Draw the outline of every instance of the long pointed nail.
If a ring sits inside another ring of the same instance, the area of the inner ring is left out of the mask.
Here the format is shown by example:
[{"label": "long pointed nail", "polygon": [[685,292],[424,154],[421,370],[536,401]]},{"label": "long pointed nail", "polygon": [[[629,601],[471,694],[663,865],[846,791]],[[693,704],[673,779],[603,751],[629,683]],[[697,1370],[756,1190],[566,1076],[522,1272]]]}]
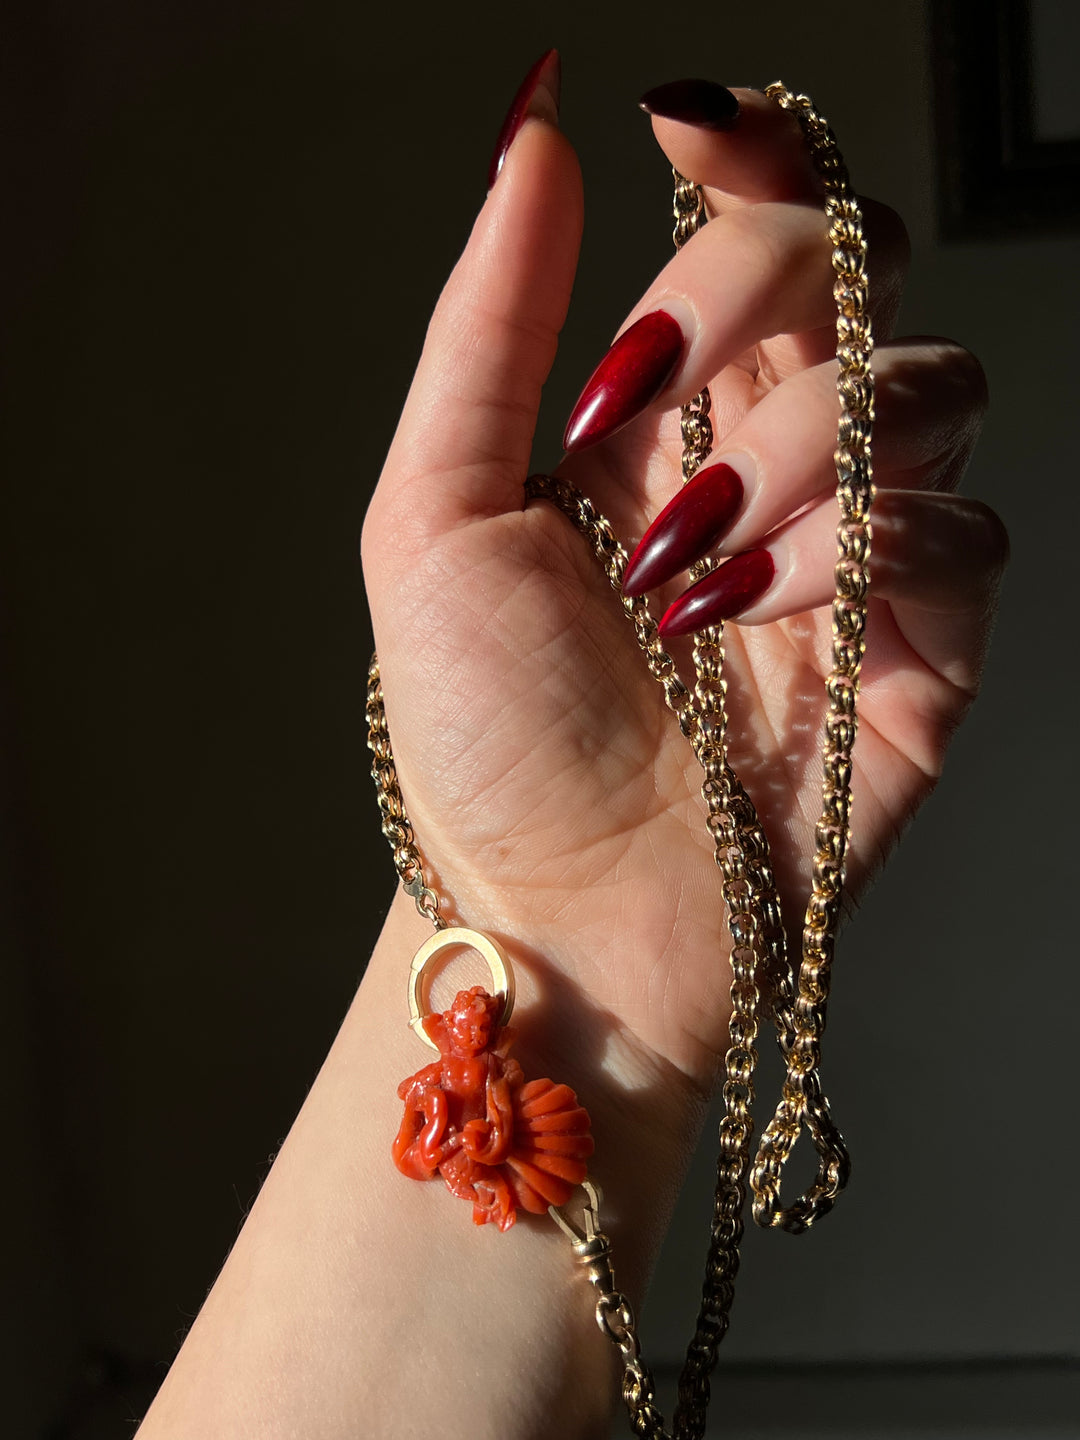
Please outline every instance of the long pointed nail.
[{"label": "long pointed nail", "polygon": [[567,453],[579,450],[608,437],[630,422],[662,392],[678,368],[686,344],[681,324],[667,311],[658,310],[644,316],[618,337],[588,380],[567,423],[563,444]]},{"label": "long pointed nail", "polygon": [[551,49],[541,56],[530,69],[514,97],[500,130],[488,172],[488,191],[492,188],[500,172],[512,143],[528,115],[534,115],[547,120],[554,124],[558,124],[561,77],[561,63],[557,50]]},{"label": "long pointed nail", "polygon": [[739,102],[731,91],[713,82],[699,79],[685,79],[668,83],[650,90],[638,102],[641,109],[647,113],[709,130],[720,131],[731,129],[736,123],[739,115]]},{"label": "long pointed nail", "polygon": [[662,584],[709,552],[725,534],[742,501],[744,485],[739,474],[726,462],[701,468],[661,512],[649,527],[630,560],[623,578],[623,594],[637,596]]},{"label": "long pointed nail", "polygon": [[759,599],[769,587],[775,575],[775,565],[769,550],[758,549],[744,552],[732,558],[692,586],[671,605],[658,626],[659,633],[663,639],[688,634],[737,616]]}]

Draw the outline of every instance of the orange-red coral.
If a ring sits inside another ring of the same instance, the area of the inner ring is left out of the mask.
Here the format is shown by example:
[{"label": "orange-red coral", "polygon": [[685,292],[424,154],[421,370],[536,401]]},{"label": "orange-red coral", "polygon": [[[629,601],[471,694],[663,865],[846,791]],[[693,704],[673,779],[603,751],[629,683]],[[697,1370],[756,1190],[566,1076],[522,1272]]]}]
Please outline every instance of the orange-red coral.
[{"label": "orange-red coral", "polygon": [[501,1003],[479,986],[458,993],[448,1011],[430,1014],[422,1023],[440,1051],[440,1058],[401,1083],[397,1091],[406,1108],[392,1151],[395,1163],[403,1174],[422,1181],[441,1177],[454,1195],[472,1202],[475,1224],[494,1222],[504,1231],[514,1223],[518,1209],[541,1214],[551,1205],[562,1205],[586,1175],[586,1162],[594,1149],[588,1114],[569,1087],[544,1078],[526,1083],[519,1063],[509,1057],[514,1032],[496,1025]]}]

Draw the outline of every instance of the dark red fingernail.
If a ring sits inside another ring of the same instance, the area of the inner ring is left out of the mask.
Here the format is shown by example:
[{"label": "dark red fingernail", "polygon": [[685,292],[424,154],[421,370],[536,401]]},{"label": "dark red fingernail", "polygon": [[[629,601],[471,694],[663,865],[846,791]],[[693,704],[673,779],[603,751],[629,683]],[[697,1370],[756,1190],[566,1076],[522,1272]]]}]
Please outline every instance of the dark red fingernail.
[{"label": "dark red fingernail", "polygon": [[723,536],[742,501],[743,485],[739,474],[727,463],[718,463],[701,469],[668,504],[649,527],[630,560],[624,575],[622,589],[627,596],[639,595],[664,583],[708,553]]},{"label": "dark red fingernail", "polygon": [[514,97],[501,127],[488,172],[488,190],[494,185],[513,141],[528,115],[538,115],[554,123],[558,122],[561,75],[561,65],[557,50],[551,49],[541,56],[529,71]]},{"label": "dark red fingernail", "polygon": [[685,79],[668,83],[650,90],[640,98],[639,105],[646,113],[715,131],[728,130],[734,126],[739,116],[739,102],[731,91],[713,82],[700,79]]},{"label": "dark red fingernail", "polygon": [[630,422],[663,391],[680,363],[685,343],[682,328],[667,311],[659,310],[640,318],[614,342],[584,387],[567,424],[562,445],[567,452],[578,450],[608,437]]},{"label": "dark red fingernail", "polygon": [[693,585],[671,605],[658,626],[660,636],[667,638],[691,633],[738,615],[761,597],[768,588],[775,574],[775,565],[769,550],[758,549],[744,552],[732,558]]}]

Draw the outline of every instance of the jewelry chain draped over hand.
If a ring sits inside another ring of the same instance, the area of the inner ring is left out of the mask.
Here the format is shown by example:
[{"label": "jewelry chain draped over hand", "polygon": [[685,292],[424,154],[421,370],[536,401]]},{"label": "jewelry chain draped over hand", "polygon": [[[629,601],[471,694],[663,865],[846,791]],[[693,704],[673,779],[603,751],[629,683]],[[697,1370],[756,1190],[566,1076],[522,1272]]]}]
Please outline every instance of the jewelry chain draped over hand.
[{"label": "jewelry chain draped over hand", "polygon": [[[713,837],[731,941],[732,1009],[725,1061],[716,1191],[700,1310],[680,1380],[672,1433],[676,1440],[702,1440],[718,1347],[729,1326],[748,1183],[757,1224],[800,1233],[831,1209],[850,1176],[850,1159],[820,1083],[820,1053],[848,845],[856,703],[865,642],[871,530],[873,387],[865,237],[861,212],[833,133],[810,99],[775,83],[764,93],[798,119],[823,185],[835,281],[840,416],[835,460],[839,509],[831,671],[825,683],[822,810],[816,827],[812,893],[808,903],[797,972],[789,958],[768,844],[753,804],[728,761],[723,626],[710,627],[694,635],[694,690],[684,684],[663,645],[645,599],[621,596],[627,553],[588,499],[563,480],[538,474],[526,482],[526,497],[556,504],[588,541],[619,598],[649,667],[702,768],[707,827]],[[614,1282],[610,1243],[600,1228],[601,1191],[587,1178],[581,1229],[556,1206],[549,1207],[596,1291],[597,1324],[620,1351],[624,1368],[622,1390],[634,1433],[646,1440],[667,1440],[650,1372],[641,1358],[634,1311]],[[447,938],[475,932],[448,931],[436,893],[426,884],[422,861],[397,780],[386,721],[377,656],[373,656],[368,676],[367,719],[379,808],[400,880],[422,915]],[[752,1116],[760,1016],[772,1020],[787,1070],[779,1102],[751,1162]],[[683,482],[698,470],[712,447],[709,392],[705,389],[682,408]],[[780,1199],[781,1174],[804,1125],[818,1153],[818,1175],[804,1194],[785,1208]],[[675,171],[674,242],[679,249],[705,221],[703,193]],[[419,1034],[419,971],[414,963],[410,995]],[[513,996],[502,985],[502,1022],[508,1018]],[[575,1154],[588,1154],[592,1141],[582,1141],[579,1121]],[[536,1080],[519,1092],[528,1095],[552,1082]],[[691,572],[696,579],[714,566],[706,559]]]}]

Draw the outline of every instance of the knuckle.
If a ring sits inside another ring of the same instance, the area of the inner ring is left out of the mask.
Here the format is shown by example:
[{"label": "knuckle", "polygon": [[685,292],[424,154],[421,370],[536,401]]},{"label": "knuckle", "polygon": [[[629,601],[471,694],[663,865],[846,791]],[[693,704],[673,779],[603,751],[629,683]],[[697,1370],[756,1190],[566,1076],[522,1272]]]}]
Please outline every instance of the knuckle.
[{"label": "knuckle", "polygon": [[978,357],[962,346],[952,343],[949,350],[946,363],[955,383],[967,396],[967,407],[977,419],[982,417],[989,405],[989,385],[985,370]]},{"label": "knuckle", "polygon": [[999,577],[1004,571],[1010,559],[1010,539],[1004,523],[996,511],[984,502],[974,499],[966,501],[969,514],[969,523],[972,539],[980,551],[984,565],[992,576]]},{"label": "knuckle", "polygon": [[912,348],[916,357],[929,365],[928,380],[939,400],[944,389],[948,393],[951,402],[948,407],[954,413],[966,416],[975,422],[980,422],[989,405],[989,385],[985,370],[977,356],[956,341],[936,336],[909,337],[904,343]]},{"label": "knuckle", "polygon": [[936,415],[949,417],[950,424],[958,427],[970,443],[977,434],[989,403],[989,386],[984,367],[974,354],[953,340],[931,335],[917,335],[895,342],[880,349],[882,393],[902,405],[905,398],[920,405],[928,404]]},{"label": "knuckle", "polygon": [[868,197],[860,197],[869,243],[874,249],[884,251],[892,264],[903,270],[907,268],[911,254],[911,241],[907,226],[902,216],[891,206]]},{"label": "knuckle", "polygon": [[754,258],[758,272],[771,278],[790,263],[789,249],[779,221],[782,215],[782,208],[777,205],[748,206],[728,212],[705,228],[710,244],[716,245],[721,243]]}]

